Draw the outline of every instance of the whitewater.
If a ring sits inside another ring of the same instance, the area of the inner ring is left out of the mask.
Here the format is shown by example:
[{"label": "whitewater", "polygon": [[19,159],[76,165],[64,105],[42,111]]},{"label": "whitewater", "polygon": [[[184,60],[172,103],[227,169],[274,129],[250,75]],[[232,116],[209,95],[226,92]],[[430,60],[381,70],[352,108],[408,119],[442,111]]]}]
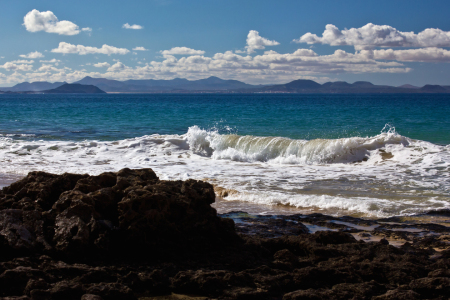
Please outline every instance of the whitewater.
[{"label": "whitewater", "polygon": [[3,134],[0,138],[0,158],[1,176],[19,178],[31,171],[43,171],[60,174],[64,172],[98,174],[109,171],[115,171],[125,168],[152,168],[162,180],[181,180],[194,179],[207,181],[215,186],[218,201],[216,206],[220,213],[238,209],[260,214],[277,213],[316,212],[335,215],[349,215],[369,217],[385,217],[397,215],[409,215],[437,209],[450,208],[450,146],[437,144],[400,135],[393,127],[388,125],[381,129],[380,133],[372,136],[322,139],[294,139],[282,137],[239,135],[193,125],[183,134],[154,134],[116,140],[56,140],[42,139],[32,134]]}]

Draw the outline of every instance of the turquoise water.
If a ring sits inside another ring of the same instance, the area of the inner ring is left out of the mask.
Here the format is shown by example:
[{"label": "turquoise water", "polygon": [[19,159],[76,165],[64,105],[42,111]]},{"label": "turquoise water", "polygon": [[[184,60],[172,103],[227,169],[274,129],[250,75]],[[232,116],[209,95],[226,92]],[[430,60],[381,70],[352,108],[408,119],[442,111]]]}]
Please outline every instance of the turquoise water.
[{"label": "turquoise water", "polygon": [[386,124],[393,126],[399,134],[415,139],[428,141],[438,144],[450,144],[450,96],[443,94],[397,95],[259,95],[217,95],[211,94],[173,95],[119,95],[0,95],[0,134],[32,134],[44,139],[82,140],[86,139],[105,140],[115,140],[153,134],[185,134],[189,127],[195,125],[205,129],[218,129],[221,133],[231,132],[241,135],[274,136],[286,137],[294,139],[336,138],[362,136],[373,136],[379,133]]},{"label": "turquoise water", "polygon": [[414,214],[437,209],[450,208],[450,94],[392,95],[322,95],[266,94],[240,95],[193,94],[189,95],[172,94],[150,95],[109,94],[105,95],[0,95],[0,182],[9,182],[36,170],[58,173],[70,172],[96,174],[128,168],[152,168],[163,180],[182,180],[191,179],[206,180],[215,186],[217,196],[224,198],[216,204],[219,211],[244,210],[250,213],[272,213],[321,212],[326,214],[377,217]]}]

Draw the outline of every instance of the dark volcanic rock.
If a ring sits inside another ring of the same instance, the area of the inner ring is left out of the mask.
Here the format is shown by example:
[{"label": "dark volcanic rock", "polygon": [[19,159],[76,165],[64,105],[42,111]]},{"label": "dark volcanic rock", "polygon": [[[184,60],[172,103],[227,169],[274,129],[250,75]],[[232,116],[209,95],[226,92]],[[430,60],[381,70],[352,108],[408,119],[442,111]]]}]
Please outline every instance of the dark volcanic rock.
[{"label": "dark volcanic rock", "polygon": [[[337,218],[319,214],[256,218],[242,212],[243,222],[239,223],[237,235],[232,219],[218,217],[211,205],[215,199],[213,187],[207,183],[193,180],[181,181],[161,181],[151,169],[132,170],[124,169],[116,173],[105,173],[95,176],[69,174],[57,175],[34,171],[23,179],[0,191],[0,298],[5,299],[76,299],[93,300],[136,299],[142,297],[165,296],[175,293],[188,296],[221,299],[446,299],[450,293],[450,251],[447,242],[448,228],[440,225],[420,224],[415,227],[434,232],[428,236],[408,235],[409,242],[398,248],[392,246],[384,237],[378,242],[357,241],[351,233],[359,232],[337,222]],[[362,232],[363,237],[378,234],[382,237],[399,236],[392,225],[387,224],[382,228],[377,227],[370,233]],[[363,226],[380,225],[375,221],[344,217],[341,222]],[[303,222],[327,227],[336,231],[321,231],[311,234]],[[443,251],[438,253],[431,247],[440,247]]]},{"label": "dark volcanic rock", "polygon": [[232,221],[219,218],[211,205],[216,197],[210,184],[193,180],[183,182],[160,181],[151,169],[134,170],[124,169],[116,173],[104,173],[98,176],[77,175],[73,174],[54,175],[42,172],[32,172],[25,178],[3,189],[3,197],[0,201],[0,227],[3,245],[15,250],[42,253],[56,252],[69,257],[99,253],[103,255],[115,252],[141,254],[154,251],[165,253],[188,247],[195,248],[210,248],[237,240]]}]

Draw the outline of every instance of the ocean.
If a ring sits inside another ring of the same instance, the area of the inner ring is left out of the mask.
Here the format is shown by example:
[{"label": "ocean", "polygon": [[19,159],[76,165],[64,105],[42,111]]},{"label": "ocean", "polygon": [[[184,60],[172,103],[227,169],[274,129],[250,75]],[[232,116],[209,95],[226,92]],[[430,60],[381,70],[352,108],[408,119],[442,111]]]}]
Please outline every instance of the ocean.
[{"label": "ocean", "polygon": [[191,179],[206,180],[215,186],[218,200],[215,205],[219,213],[239,210],[257,214],[285,214],[318,212],[338,216],[347,215],[371,218],[409,215],[450,207],[450,94],[387,95],[383,94],[352,95],[318,94],[122,94],[92,95],[0,95],[0,180],[4,185],[37,170],[61,174],[65,172],[97,174],[128,168],[152,168],[163,180],[182,180]]}]

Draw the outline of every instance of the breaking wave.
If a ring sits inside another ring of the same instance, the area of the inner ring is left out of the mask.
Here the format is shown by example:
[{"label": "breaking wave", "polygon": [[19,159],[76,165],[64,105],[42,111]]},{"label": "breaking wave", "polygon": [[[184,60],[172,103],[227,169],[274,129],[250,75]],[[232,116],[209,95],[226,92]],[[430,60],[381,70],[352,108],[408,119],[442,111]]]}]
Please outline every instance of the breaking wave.
[{"label": "breaking wave", "polygon": [[335,139],[296,140],[283,137],[272,137],[242,136],[234,134],[224,135],[217,133],[219,132],[201,129],[197,126],[191,126],[186,135],[186,140],[191,151],[196,154],[213,158],[214,159],[227,159],[235,161],[250,162],[260,161],[261,162],[269,162],[292,164],[314,164],[347,163],[367,160],[371,151],[384,148],[388,145],[400,145],[407,146],[412,142],[409,138],[402,136],[395,132],[395,128],[390,127],[384,128],[380,134],[373,137],[355,137]]}]

